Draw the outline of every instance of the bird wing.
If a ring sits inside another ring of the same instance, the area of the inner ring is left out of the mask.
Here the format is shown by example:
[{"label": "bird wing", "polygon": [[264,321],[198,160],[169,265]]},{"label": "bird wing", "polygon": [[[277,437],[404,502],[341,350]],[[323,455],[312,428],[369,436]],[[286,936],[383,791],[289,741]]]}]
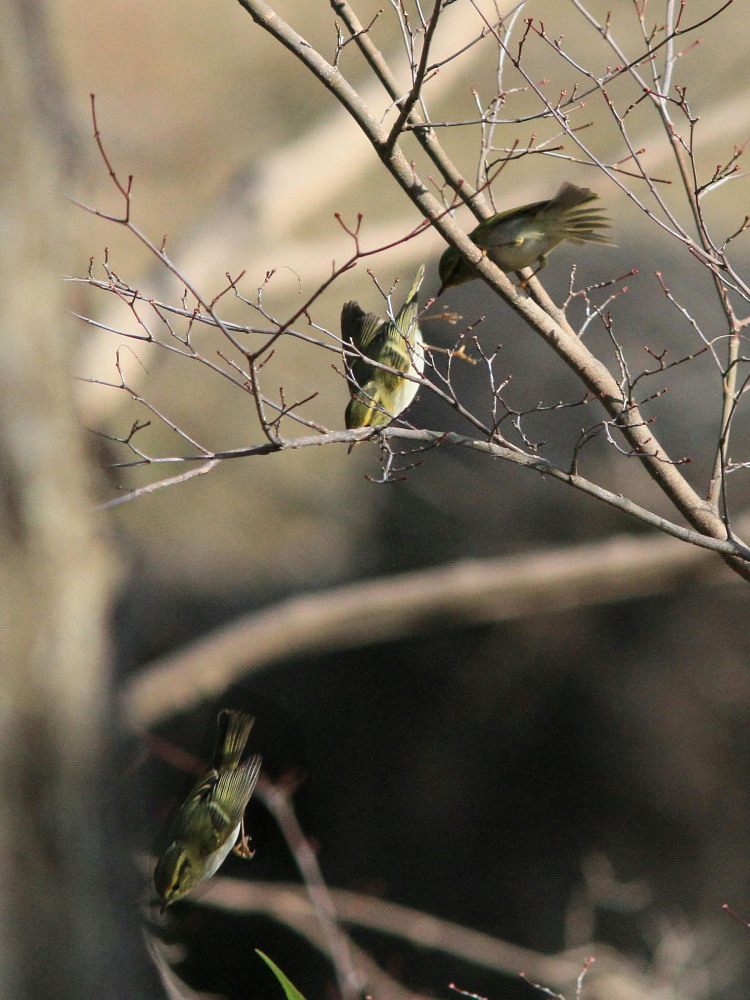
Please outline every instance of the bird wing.
[{"label": "bird wing", "polygon": [[540,221],[549,216],[548,231],[553,225],[556,230],[556,236],[578,244],[589,242],[607,245],[615,245],[607,235],[596,231],[609,228],[610,223],[607,217],[603,215],[601,207],[589,205],[590,202],[597,201],[599,197],[595,192],[565,182],[555,197],[539,211]]},{"label": "bird wing", "polygon": [[261,754],[254,754],[232,771],[224,771],[218,776],[209,795],[209,805],[213,824],[217,830],[226,832],[240,822],[258,780],[262,759]]},{"label": "bird wing", "polygon": [[547,204],[550,209],[558,213],[566,212],[592,201],[598,200],[599,195],[590,189],[581,187],[565,182],[561,186],[554,198],[550,200]]},{"label": "bird wing", "polygon": [[385,320],[373,313],[366,313],[355,300],[345,303],[342,309],[341,321],[342,337],[344,341],[353,345],[358,351],[371,357],[378,357],[377,349],[382,342],[379,336],[382,332],[384,339],[391,339],[395,336],[408,337],[418,311],[416,300],[417,294],[424,277],[425,265],[420,265],[402,307],[394,321]]},{"label": "bird wing", "polygon": [[365,383],[361,390],[354,391],[345,411],[345,425],[347,429],[376,426],[385,426],[393,417],[381,408],[376,398],[379,391],[379,384],[374,381]]},{"label": "bird wing", "polygon": [[[420,265],[404,303],[394,321],[388,324],[388,328],[384,332],[384,336],[390,341],[394,343],[398,342],[401,347],[407,347],[407,352],[413,352],[418,331],[417,318],[419,310],[417,295],[420,286],[424,277],[424,265]],[[402,371],[408,370],[408,364],[405,369],[399,365],[392,365]]]},{"label": "bird wing", "polygon": [[213,761],[213,767],[218,770],[224,768],[236,768],[239,764],[255,719],[248,715],[239,711],[228,709],[222,709],[219,713],[217,722],[218,726],[216,743]]},{"label": "bird wing", "polygon": [[517,244],[515,231],[503,231],[502,222],[510,220],[517,221],[524,219],[532,220],[542,209],[549,205],[548,201],[527,204],[523,206],[498,213],[480,223],[469,235],[470,239],[481,249],[490,249]]},{"label": "bird wing", "polygon": [[559,231],[560,240],[567,239],[577,242],[597,242],[609,244],[610,240],[599,234],[593,233],[591,229],[606,228],[609,222],[598,207],[580,207],[600,198],[594,191],[565,182],[560,188],[554,198],[525,205],[498,213],[478,225],[469,236],[482,250],[517,244],[517,227],[504,230],[501,224],[510,221],[529,224],[538,220],[540,231],[548,232],[552,222]]},{"label": "bird wing", "polygon": [[[342,340],[356,351],[371,355],[376,346],[378,331],[386,324],[383,319],[372,313],[365,313],[356,301],[349,301],[343,307],[341,317]],[[352,357],[345,352],[344,358],[350,395],[354,396],[363,385],[372,377],[372,366],[362,357]]]},{"label": "bird wing", "polygon": [[421,264],[417,271],[411,287],[405,299],[405,305],[413,301],[416,297],[424,277],[425,269],[424,264]]},{"label": "bird wing", "polygon": [[343,306],[341,318],[342,339],[363,353],[370,353],[366,350],[384,322],[382,318],[372,313],[365,313],[356,301],[349,301]]}]

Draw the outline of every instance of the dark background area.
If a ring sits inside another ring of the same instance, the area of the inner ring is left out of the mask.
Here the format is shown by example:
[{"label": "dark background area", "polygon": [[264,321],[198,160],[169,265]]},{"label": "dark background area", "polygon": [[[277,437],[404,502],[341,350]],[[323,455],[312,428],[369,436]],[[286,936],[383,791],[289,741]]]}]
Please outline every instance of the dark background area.
[{"label": "dark background area", "polygon": [[[222,701],[257,713],[253,750],[262,749],[267,772],[274,780],[294,772],[303,778],[294,799],[302,827],[317,847],[322,871],[331,886],[370,893],[546,953],[578,944],[574,921],[586,872],[604,858],[616,879],[639,891],[604,901],[592,911],[594,937],[644,961],[652,960],[663,942],[664,922],[695,931],[696,941],[718,936],[721,968],[729,968],[744,948],[744,931],[719,909],[723,902],[744,913],[750,905],[747,862],[748,768],[745,746],[750,693],[742,628],[748,605],[742,586],[707,589],[696,586],[678,593],[600,608],[537,615],[531,620],[445,632],[267,668],[228,692]],[[241,997],[249,982],[264,981],[246,942],[269,953],[310,997],[330,989],[330,970],[290,932],[257,918],[237,919],[189,901],[172,909],[163,932],[188,948],[178,969],[195,987]],[[406,985],[443,996],[450,981],[482,995],[528,996],[528,986],[382,935],[360,931],[353,936]],[[294,866],[273,822],[256,801],[248,814],[258,855],[249,865],[231,858],[223,873],[239,878],[295,880]],[[182,782],[174,770],[153,760],[135,776],[135,794],[149,788],[148,835],[155,833],[154,820]],[[160,729],[174,743],[198,753],[217,706],[209,706]],[[195,609],[176,600],[170,617],[191,632]],[[741,973],[727,992],[716,989],[712,996],[740,997]],[[210,882],[197,893],[210,899]]]}]

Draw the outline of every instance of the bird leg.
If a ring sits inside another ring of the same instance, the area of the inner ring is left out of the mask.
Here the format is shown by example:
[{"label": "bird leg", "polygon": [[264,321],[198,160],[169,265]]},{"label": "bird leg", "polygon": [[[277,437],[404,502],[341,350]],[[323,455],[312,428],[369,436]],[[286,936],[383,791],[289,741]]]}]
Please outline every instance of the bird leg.
[{"label": "bird leg", "polygon": [[249,844],[251,837],[246,834],[244,824],[244,815],[241,821],[241,833],[239,839],[232,849],[232,853],[245,859],[249,859],[253,857],[256,852],[250,848]]},{"label": "bird leg", "polygon": [[547,256],[543,255],[539,259],[537,268],[528,277],[521,280],[518,287],[523,289],[527,289],[529,281],[537,275],[541,270],[547,266],[548,262]]}]

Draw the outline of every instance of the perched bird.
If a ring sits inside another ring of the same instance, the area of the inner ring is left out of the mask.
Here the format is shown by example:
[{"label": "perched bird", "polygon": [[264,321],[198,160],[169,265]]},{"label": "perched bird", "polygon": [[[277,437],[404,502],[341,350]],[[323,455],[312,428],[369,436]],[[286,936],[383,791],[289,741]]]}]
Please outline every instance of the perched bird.
[{"label": "perched bird", "polygon": [[365,313],[356,302],[350,301],[343,306],[341,320],[342,340],[363,356],[345,358],[351,398],[346,409],[345,422],[347,429],[370,426],[385,426],[413,401],[419,387],[418,383],[369,363],[368,359],[407,375],[420,377],[424,369],[424,346],[417,320],[418,309],[417,294],[424,275],[424,266],[420,266],[402,307],[394,320],[384,319],[372,313]]},{"label": "perched bird", "polygon": [[236,843],[241,829],[244,834],[234,850],[243,857],[251,857],[243,822],[244,813],[257,781],[262,759],[257,753],[241,761],[254,719],[238,711],[224,709],[219,713],[217,741],[213,765],[197,782],[175,816],[169,833],[170,843],[157,863],[154,873],[155,888],[163,904],[162,909],[185,896],[199,881],[209,878],[216,872]]},{"label": "perched bird", "polygon": [[[608,228],[610,224],[598,207],[582,207],[597,199],[598,195],[591,190],[564,183],[553,199],[534,203],[499,213],[480,223],[469,235],[473,242],[503,271],[516,271],[539,264],[537,271],[546,266],[548,254],[563,241],[568,240],[576,244],[591,243],[614,245],[600,230]],[[466,261],[457,249],[450,247],[444,251],[439,264],[441,284],[439,295],[448,287],[462,284],[480,277],[474,267]]]}]

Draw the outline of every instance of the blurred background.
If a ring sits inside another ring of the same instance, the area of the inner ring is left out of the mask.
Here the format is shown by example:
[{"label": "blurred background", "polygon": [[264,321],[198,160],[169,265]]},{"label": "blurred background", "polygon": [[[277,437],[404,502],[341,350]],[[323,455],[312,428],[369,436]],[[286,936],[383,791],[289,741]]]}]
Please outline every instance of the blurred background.
[{"label": "blurred background", "polygon": [[[642,538],[645,567],[651,535],[618,512],[510,465],[444,447],[425,453],[401,481],[378,486],[379,448],[369,443],[352,451],[331,446],[225,463],[210,474],[103,512],[123,570],[115,629],[120,684],[216,629],[293,597],[464,560],[550,556],[549,596],[508,612],[433,616],[402,629],[397,640],[348,643],[331,652],[296,652],[271,659],[154,727],[161,739],[200,757],[220,703],[252,710],[269,779],[295,783],[297,813],[329,884],[414,908],[539,952],[615,948],[643,975],[638,996],[738,998],[747,979],[750,933],[720,909],[724,903],[750,918],[748,717],[747,587],[712,557],[623,580],[572,597],[559,558],[616,537]],[[290,316],[354,247],[333,213],[353,227],[362,213],[361,242],[367,250],[404,237],[420,218],[331,97],[235,3],[165,1],[146,7],[61,0],[39,9],[39,86],[67,155],[64,194],[113,215],[123,210],[93,141],[89,95],[95,93],[99,127],[111,163],[122,178],[133,175],[132,221],[170,256],[208,300],[224,289],[228,272],[251,301],[271,270],[262,305],[274,317]],[[502,148],[547,136],[560,154],[510,161],[492,188],[498,210],[553,195],[563,180],[595,188],[613,221],[617,249],[561,246],[542,279],[556,302],[565,300],[574,264],[576,289],[628,274],[628,291],[612,304],[614,331],[634,372],[659,367],[645,348],[674,360],[701,349],[691,318],[710,339],[726,333],[710,281],[689,252],[655,225],[602,174],[543,121],[498,129],[493,140]],[[330,967],[314,948],[268,917],[240,917],[212,907],[210,886],[176,907],[159,927],[180,975],[197,990],[233,997],[276,994],[252,947],[268,952],[309,998],[333,989]],[[708,176],[746,140],[750,123],[743,16],[738,3],[686,39],[673,82],[688,86],[698,167]],[[448,291],[431,311],[456,310],[460,323],[425,326],[427,340],[448,347],[469,324],[495,362],[509,405],[520,410],[582,399],[575,377],[480,282]],[[252,397],[199,365],[128,340],[119,358],[139,392],[196,440],[215,450],[261,443]],[[643,382],[643,396],[669,389],[647,407],[660,440],[675,458],[689,457],[688,479],[706,493],[720,414],[720,375],[709,353]],[[129,233],[70,204],[59,270],[70,276],[101,275],[101,262],[150,297],[178,302],[182,291]],[[354,930],[353,935],[395,979],[418,993],[446,996],[449,982],[488,997],[532,995],[523,981],[389,935]],[[313,322],[336,337],[342,302],[355,297],[367,310],[386,311],[368,268],[399,305],[420,260],[429,262],[422,298],[436,294],[441,240],[430,232],[359,263],[315,302]],[[318,393],[303,415],[330,428],[342,428],[347,392],[336,355],[291,339],[264,370],[266,391],[297,399]],[[433,121],[472,121],[497,91],[497,50],[490,39],[444,66],[426,90]],[[128,765],[134,845],[149,851],[186,778],[157,744],[144,743]],[[515,46],[531,16],[597,74],[617,60],[572,5],[529,1],[515,24]],[[583,452],[582,474],[670,518],[676,517],[636,463],[597,439]],[[250,865],[230,858],[225,874],[272,882],[298,879],[294,863],[267,810],[254,800],[249,814],[257,855]],[[593,405],[535,414],[523,426],[546,458],[568,464],[579,432],[600,418]],[[79,382],[76,395],[85,426],[121,438],[143,413],[123,391]],[[119,336],[77,322],[70,374],[114,382]],[[677,170],[657,119],[645,101],[626,120],[653,176],[674,182]],[[597,155],[612,163],[628,154],[600,97],[592,95],[573,118]],[[739,228],[747,211],[749,182],[744,175],[704,198],[707,219],[718,240]],[[274,5],[328,59],[336,52],[335,17],[327,3]],[[119,330],[131,329],[128,310],[111,296],[78,282],[67,285],[73,311]],[[529,73],[554,97],[578,77],[543,40],[532,37],[523,56]],[[93,435],[90,446],[102,468],[99,500],[154,479],[152,471],[108,469],[129,455]],[[457,2],[446,8],[434,51],[441,59],[480,33],[484,23],[472,4]],[[442,401],[424,391],[405,417],[415,427],[471,431]],[[447,150],[473,183],[481,140],[477,126],[439,130]],[[486,368],[463,365],[453,373],[460,399],[481,417],[490,405]],[[371,33],[406,85],[399,21],[389,5]],[[389,103],[350,44],[341,55],[340,68],[383,115]],[[535,113],[535,99],[506,66],[506,118]],[[182,442],[156,421],[137,439],[152,455],[180,454]],[[644,51],[634,11],[623,7],[611,23],[630,56]],[[615,372],[619,363],[607,331],[592,323],[586,342]],[[233,322],[259,325],[258,312],[226,295],[221,314]],[[728,495],[735,517],[748,505],[746,473],[737,472]],[[748,425],[741,408],[735,423],[732,458],[746,458]],[[689,208],[673,183],[659,189],[686,226]],[[685,5],[684,25],[706,19],[715,6],[701,1]],[[639,97],[631,82],[610,88],[623,108]],[[222,346],[221,338],[201,330],[195,338],[207,356]],[[356,3],[359,20],[368,25],[379,5]],[[734,244],[738,269],[747,264],[747,237]],[[690,318],[668,303],[657,271]],[[666,15],[661,3],[648,14],[658,27]],[[585,315],[580,297],[569,308],[575,322]],[[588,9],[604,20],[607,5],[592,1]],[[407,152],[428,175],[415,143]]]}]

